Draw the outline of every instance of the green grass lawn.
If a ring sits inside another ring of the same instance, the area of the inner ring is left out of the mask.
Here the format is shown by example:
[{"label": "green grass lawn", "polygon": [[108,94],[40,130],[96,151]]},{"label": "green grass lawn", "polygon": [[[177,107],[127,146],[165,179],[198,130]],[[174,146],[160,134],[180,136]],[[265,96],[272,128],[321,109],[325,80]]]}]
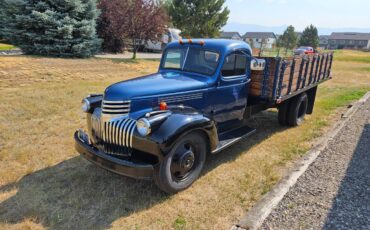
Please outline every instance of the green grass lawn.
[{"label": "green grass lawn", "polygon": [[[269,57],[278,57],[276,56],[283,57],[289,57],[293,55],[293,50],[287,50],[287,51],[283,48],[279,49],[281,50],[275,49],[267,49],[263,51],[262,56]],[[256,55],[258,54],[253,54]]]},{"label": "green grass lawn", "polygon": [[8,44],[0,43],[0,51],[7,50],[11,50],[17,48],[15,46]]}]

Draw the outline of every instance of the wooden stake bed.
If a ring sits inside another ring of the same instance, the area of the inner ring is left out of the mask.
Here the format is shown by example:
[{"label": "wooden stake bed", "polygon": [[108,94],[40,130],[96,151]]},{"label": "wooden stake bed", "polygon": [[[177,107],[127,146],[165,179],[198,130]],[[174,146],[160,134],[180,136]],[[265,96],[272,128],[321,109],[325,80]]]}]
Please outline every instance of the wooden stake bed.
[{"label": "wooden stake bed", "polygon": [[266,62],[266,67],[264,71],[251,71],[251,85],[249,94],[252,96],[262,98],[260,99],[275,100],[280,99],[293,93],[300,91],[304,91],[305,88],[325,80],[330,77],[331,69],[333,58],[333,53],[323,53],[325,54],[320,54],[297,56],[293,58],[267,57],[262,57]]}]

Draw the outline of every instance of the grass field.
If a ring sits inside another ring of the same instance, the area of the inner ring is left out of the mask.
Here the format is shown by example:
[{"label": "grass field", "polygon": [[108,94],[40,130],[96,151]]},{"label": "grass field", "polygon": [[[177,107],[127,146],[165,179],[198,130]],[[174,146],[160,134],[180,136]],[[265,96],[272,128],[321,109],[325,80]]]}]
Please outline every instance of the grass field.
[{"label": "grass field", "polygon": [[0,43],[0,51],[5,50],[11,50],[17,48],[15,46],[8,44]]},{"label": "grass field", "polygon": [[275,110],[270,110],[256,115],[249,123],[258,130],[256,134],[217,155],[210,156],[201,178],[189,189],[173,196],[169,196],[159,191],[151,181],[139,181],[115,175],[93,165],[81,158],[74,149],[73,132],[85,124],[85,119],[80,109],[80,100],[89,93],[102,92],[110,83],[157,71],[158,61],[121,62],[100,59],[74,60],[20,56],[0,57],[0,229],[41,229],[45,228],[60,229],[101,229],[105,228],[124,229],[227,229],[233,224],[283,176],[293,161],[306,152],[311,146],[315,138],[320,136],[326,131],[328,126],[340,118],[340,113],[350,102],[359,98],[370,89],[370,53],[347,51],[336,52],[333,68],[333,79],[320,86],[314,114],[307,117],[303,125],[296,128],[286,128],[278,125]]}]

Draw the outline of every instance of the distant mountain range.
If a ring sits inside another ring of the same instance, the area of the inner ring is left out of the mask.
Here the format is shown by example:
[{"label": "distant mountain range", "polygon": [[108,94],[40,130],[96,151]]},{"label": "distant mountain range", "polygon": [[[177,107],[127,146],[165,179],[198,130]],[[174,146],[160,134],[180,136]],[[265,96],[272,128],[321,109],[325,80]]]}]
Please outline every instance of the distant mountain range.
[{"label": "distant mountain range", "polygon": [[[234,31],[238,32],[242,35],[243,35],[247,32],[273,32],[277,34],[282,34],[287,27],[289,25],[275,26],[266,26],[251,24],[246,24],[231,22],[226,25],[222,30],[225,31]],[[326,28],[318,27],[319,34],[322,35],[329,35],[333,32],[355,32],[370,33],[370,28]],[[300,33],[302,31],[296,30]]]}]

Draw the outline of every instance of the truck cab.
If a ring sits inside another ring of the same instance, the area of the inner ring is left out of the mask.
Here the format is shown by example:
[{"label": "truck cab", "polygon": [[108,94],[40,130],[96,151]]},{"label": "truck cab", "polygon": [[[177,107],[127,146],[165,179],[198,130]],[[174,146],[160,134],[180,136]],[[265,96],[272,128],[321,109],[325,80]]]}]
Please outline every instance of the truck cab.
[{"label": "truck cab", "polygon": [[[277,107],[277,101],[263,101],[249,96],[252,71],[264,71],[266,61],[253,58],[250,46],[242,41],[214,39],[190,39],[185,41],[181,40],[169,44],[164,51],[157,73],[126,81],[116,83],[108,87],[103,94],[93,94],[83,99],[82,108],[87,116],[87,131],[79,130],[75,133],[76,149],[83,157],[97,165],[111,171],[123,175],[143,179],[153,179],[160,189],[168,193],[174,193],[187,188],[198,178],[204,165],[207,155],[217,153],[253,133],[255,129],[246,126],[246,120],[254,113],[267,108]],[[303,117],[308,107],[307,102],[303,111]],[[299,108],[295,118],[298,119]]]}]

